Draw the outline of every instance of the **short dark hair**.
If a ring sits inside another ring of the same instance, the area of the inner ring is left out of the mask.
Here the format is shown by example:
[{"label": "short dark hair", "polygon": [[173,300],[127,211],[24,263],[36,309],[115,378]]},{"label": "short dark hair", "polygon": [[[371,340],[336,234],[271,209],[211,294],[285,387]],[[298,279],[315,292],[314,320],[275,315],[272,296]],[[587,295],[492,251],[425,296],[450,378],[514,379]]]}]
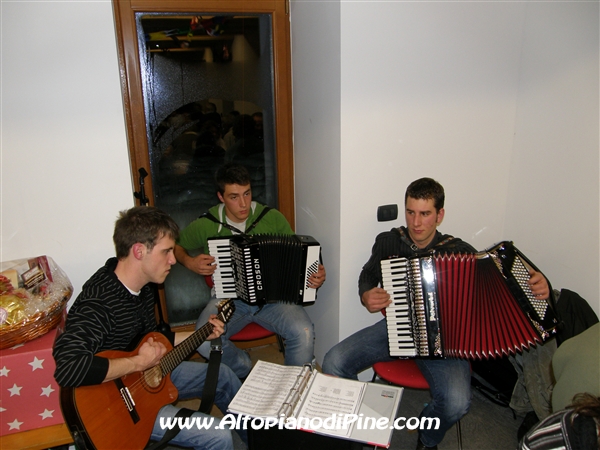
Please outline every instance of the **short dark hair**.
[{"label": "short dark hair", "polygon": [[443,186],[438,182],[431,178],[424,177],[414,181],[407,187],[405,195],[405,205],[408,198],[409,197],[416,199],[420,199],[427,200],[432,199],[437,212],[444,207],[445,195]]},{"label": "short dark hair", "polygon": [[228,163],[218,168],[215,174],[215,183],[220,194],[223,195],[226,185],[231,184],[237,184],[241,186],[250,185],[251,180],[250,175],[246,167],[235,163]]},{"label": "short dark hair", "polygon": [[165,212],[157,208],[149,206],[137,206],[125,211],[121,211],[115,224],[115,228],[113,236],[117,258],[122,259],[127,257],[132,246],[137,243],[143,243],[150,251],[155,246],[157,241],[166,235],[176,241],[179,235],[179,228],[176,222]]}]

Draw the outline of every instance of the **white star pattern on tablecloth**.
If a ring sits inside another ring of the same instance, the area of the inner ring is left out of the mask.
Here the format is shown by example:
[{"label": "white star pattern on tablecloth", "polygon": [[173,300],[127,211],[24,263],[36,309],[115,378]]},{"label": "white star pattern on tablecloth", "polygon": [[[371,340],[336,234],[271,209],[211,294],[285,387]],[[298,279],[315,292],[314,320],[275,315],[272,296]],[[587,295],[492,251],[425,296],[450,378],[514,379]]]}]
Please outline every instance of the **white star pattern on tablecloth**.
[{"label": "white star pattern on tablecloth", "polygon": [[50,397],[50,394],[55,391],[51,386],[52,385],[48,385],[48,386],[44,388],[45,387],[40,388],[42,389],[42,394],[41,392],[40,396],[44,396]]},{"label": "white star pattern on tablecloth", "polygon": [[[0,440],[5,441],[3,436],[35,430],[64,422],[60,409],[60,401],[59,388],[54,379],[55,364],[52,355],[52,347],[57,331],[52,329],[49,333],[23,345],[19,344],[10,349],[3,349],[0,353],[0,427]],[[0,442],[0,450],[4,449],[4,442]]]},{"label": "white star pattern on tablecloth", "polygon": [[21,425],[23,424],[23,422],[19,422],[16,418],[13,422],[6,423],[10,426],[9,430],[15,429],[19,430]]},{"label": "white star pattern on tablecloth", "polygon": [[43,369],[43,365],[44,359],[41,359],[41,360],[36,357],[34,357],[34,360],[28,364],[32,366],[32,371],[34,371],[37,369]]},{"label": "white star pattern on tablecloth", "polygon": [[[60,409],[59,398],[59,389],[53,377],[55,363],[52,357],[52,347],[57,331],[53,330],[48,333],[23,345],[18,345],[10,349],[1,349],[0,354],[0,417],[1,421],[0,430],[0,439],[5,440],[3,436],[55,425],[64,422]],[[5,448],[2,441],[0,448]]]},{"label": "white star pattern on tablecloth", "polygon": [[49,411],[48,409],[45,409],[44,412],[39,414],[42,418],[42,420],[53,417],[53,414],[54,410]]},{"label": "white star pattern on tablecloth", "polygon": [[8,389],[8,391],[11,392],[10,398],[11,397],[15,395],[20,395],[20,390],[23,388],[18,386],[17,387],[16,383],[13,385],[14,386]]}]

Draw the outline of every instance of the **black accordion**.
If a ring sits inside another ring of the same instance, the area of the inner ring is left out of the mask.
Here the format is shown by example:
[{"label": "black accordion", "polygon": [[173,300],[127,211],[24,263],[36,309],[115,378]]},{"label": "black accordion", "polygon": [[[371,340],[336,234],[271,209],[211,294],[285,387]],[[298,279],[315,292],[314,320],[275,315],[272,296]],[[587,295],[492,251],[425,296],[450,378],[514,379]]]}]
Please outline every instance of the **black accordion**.
[{"label": "black accordion", "polygon": [[390,356],[411,357],[451,357],[473,359],[484,359],[513,354],[545,340],[556,333],[557,322],[552,301],[535,299],[527,282],[529,278],[529,267],[538,270],[512,243],[504,241],[481,252],[469,254],[437,254],[408,258],[395,258],[381,261],[382,277],[382,287],[391,295],[392,303],[386,309]]},{"label": "black accordion", "polygon": [[254,305],[285,302],[304,305],[314,303],[316,299],[316,289],[308,287],[308,278],[317,271],[320,263],[320,245],[312,236],[259,234],[253,235],[242,234],[224,238],[208,238],[209,253],[216,259],[217,268],[213,276],[216,298],[226,298],[235,297]]}]

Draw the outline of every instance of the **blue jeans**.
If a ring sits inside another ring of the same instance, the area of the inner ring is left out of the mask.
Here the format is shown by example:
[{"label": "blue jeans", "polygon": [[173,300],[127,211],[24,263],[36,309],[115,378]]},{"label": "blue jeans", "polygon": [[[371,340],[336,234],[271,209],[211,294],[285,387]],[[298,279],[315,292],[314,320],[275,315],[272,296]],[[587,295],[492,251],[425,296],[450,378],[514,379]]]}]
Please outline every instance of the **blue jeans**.
[{"label": "blue jeans", "polygon": [[[218,418],[214,418],[212,428],[200,430],[195,426],[190,429],[183,428],[172,440],[173,444],[196,449],[207,449],[222,450],[234,448],[230,429],[216,429],[220,422]],[[180,400],[201,397],[206,377],[208,364],[190,361],[184,361],[171,372],[171,380],[178,390]],[[220,364],[219,374],[215,397],[215,405],[225,414],[229,404],[241,386],[240,380],[227,366]],[[158,413],[151,436],[152,440],[159,441],[166,432],[160,426],[160,417],[173,417],[179,409],[173,405],[165,405]],[[202,413],[195,412],[192,417],[205,418],[212,417]],[[243,440],[248,440],[245,432],[238,432]]]},{"label": "blue jeans", "polygon": [[[267,304],[262,307],[249,305],[241,300],[236,300],[234,313],[225,327],[225,332],[222,336],[222,362],[231,368],[239,378],[245,378],[253,367],[248,353],[238,348],[228,338],[237,333],[250,323],[255,322],[263,327],[280,335],[285,339],[285,365],[300,365],[311,363],[314,357],[314,326],[303,307],[295,304],[279,303]],[[217,313],[216,304],[221,300],[211,299],[197,321],[196,328],[203,326],[208,320],[209,316]],[[210,352],[210,342],[205,342],[198,349],[199,353],[207,359]]]},{"label": "blue jeans", "polygon": [[[421,417],[439,417],[441,426],[436,430],[420,430],[420,438],[423,444],[427,446],[434,446],[441,442],[447,430],[468,412],[471,400],[470,375],[470,367],[468,361],[456,359],[416,359],[417,364],[429,384],[432,398],[431,402],[421,412]],[[389,356],[386,318],[371,326],[365,328],[350,336],[329,350],[324,359],[322,368],[324,373],[351,379],[357,379],[358,373],[381,361],[391,361],[397,359]]]}]

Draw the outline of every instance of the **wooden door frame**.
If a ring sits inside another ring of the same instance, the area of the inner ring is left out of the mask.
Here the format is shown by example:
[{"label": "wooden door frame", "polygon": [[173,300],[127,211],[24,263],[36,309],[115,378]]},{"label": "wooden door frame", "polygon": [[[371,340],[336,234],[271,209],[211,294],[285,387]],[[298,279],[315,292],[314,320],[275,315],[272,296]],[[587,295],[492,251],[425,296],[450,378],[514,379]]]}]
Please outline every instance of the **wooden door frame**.
[{"label": "wooden door frame", "polygon": [[[273,63],[275,122],[275,143],[277,163],[278,208],[287,219],[294,230],[295,226],[294,179],[293,154],[291,63],[289,7],[288,0],[223,0],[219,1],[187,0],[113,0],[113,7],[117,40],[121,86],[132,175],[132,185],[137,187],[139,167],[151,174],[147,138],[145,113],[135,16],[139,12],[193,13],[198,12],[239,13],[258,13],[271,15],[273,30]],[[151,180],[145,187],[150,206],[155,204]]]},{"label": "wooden door frame", "polygon": [[[112,0],[118,51],[120,78],[132,175],[132,186],[136,191],[139,180],[139,169],[144,168],[149,175],[151,173],[144,106],[144,102],[135,14],[141,12],[192,13],[196,12],[217,13],[247,13],[270,14],[272,19],[275,139],[278,195],[278,208],[295,230],[294,176],[293,157],[292,112],[291,60],[289,4],[287,0],[210,0]],[[154,205],[154,196],[151,180],[144,186],[150,205]],[[163,317],[168,321],[164,292],[161,287],[160,294]]]}]

